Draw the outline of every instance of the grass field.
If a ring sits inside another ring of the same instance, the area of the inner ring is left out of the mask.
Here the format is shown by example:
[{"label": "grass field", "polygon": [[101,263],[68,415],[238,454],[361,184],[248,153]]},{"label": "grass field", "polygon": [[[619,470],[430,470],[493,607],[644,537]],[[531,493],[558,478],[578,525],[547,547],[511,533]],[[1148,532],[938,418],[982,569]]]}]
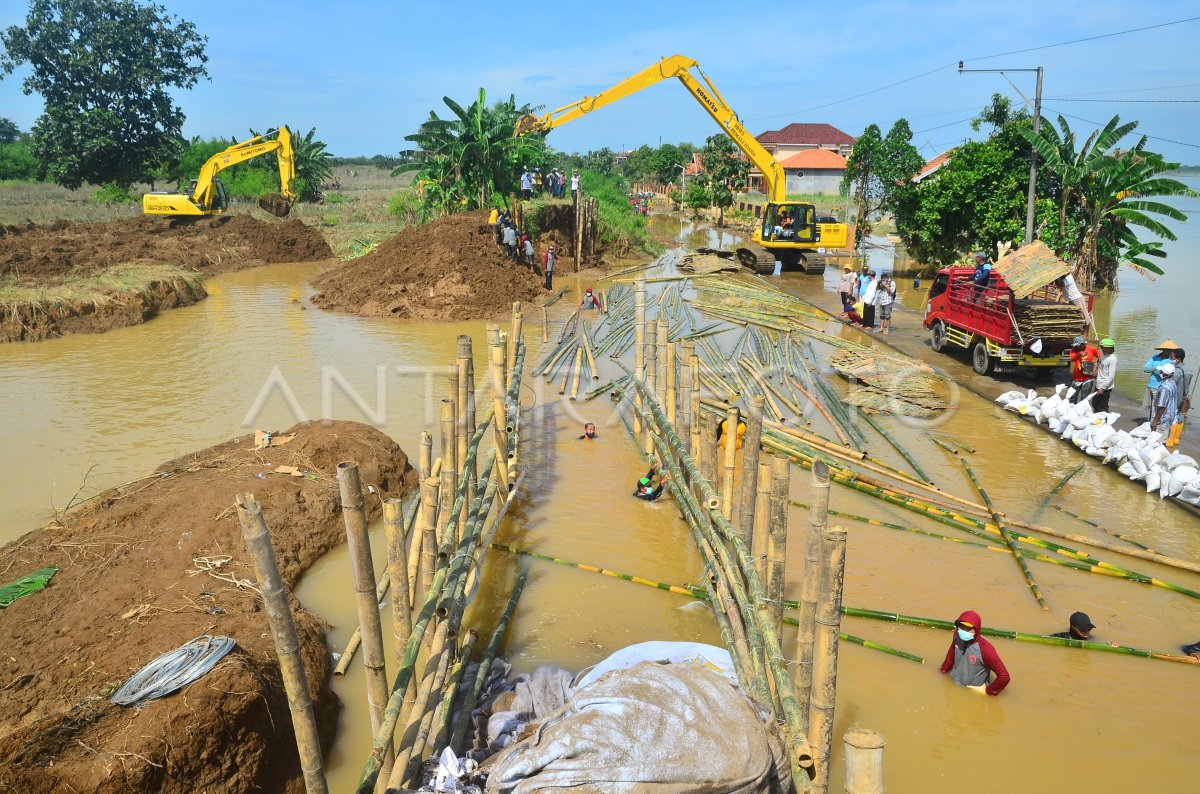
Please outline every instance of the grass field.
[{"label": "grass field", "polygon": [[126,264],[117,265],[102,272],[83,275],[71,275],[54,285],[32,285],[20,283],[15,276],[0,277],[0,304],[36,303],[40,304],[87,303],[101,304],[113,300],[113,293],[126,293],[145,292],[150,284],[182,279],[194,287],[200,285],[202,279],[196,272],[168,264]]}]

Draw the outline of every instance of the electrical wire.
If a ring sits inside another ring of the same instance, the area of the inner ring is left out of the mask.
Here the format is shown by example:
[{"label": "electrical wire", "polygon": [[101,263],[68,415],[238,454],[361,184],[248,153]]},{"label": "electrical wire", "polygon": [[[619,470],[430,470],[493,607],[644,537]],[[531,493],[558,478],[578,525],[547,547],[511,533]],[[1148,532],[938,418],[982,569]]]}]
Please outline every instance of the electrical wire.
[{"label": "electrical wire", "polygon": [[1095,98],[1091,99],[1058,97],[1048,97],[1043,101],[1076,102],[1105,103],[1132,104],[1132,103],[1155,104],[1191,104],[1200,103],[1200,100],[1194,99],[1179,100],[1175,99],[1163,100],[1117,99],[1105,99]]},{"label": "electrical wire", "polygon": [[127,706],[169,695],[198,679],[211,670],[236,644],[233,638],[222,636],[202,635],[178,648],[163,654],[142,668],[127,680],[110,699],[113,704]]},{"label": "electrical wire", "polygon": [[972,61],[979,61],[1053,48],[1087,42],[1161,28],[1200,20],[1199,16],[1157,24],[1076,39],[1068,41],[999,53],[970,59]]},{"label": "electrical wire", "polygon": [[[1106,123],[1099,122],[1070,114],[1062,111],[1047,107],[1043,105],[1043,114],[1047,111],[1053,112],[1068,118],[1094,125],[1098,127],[1104,127]],[[1145,137],[1153,140],[1157,140],[1192,148],[1200,148],[1200,144],[1190,143],[1147,134],[1145,134]]]}]

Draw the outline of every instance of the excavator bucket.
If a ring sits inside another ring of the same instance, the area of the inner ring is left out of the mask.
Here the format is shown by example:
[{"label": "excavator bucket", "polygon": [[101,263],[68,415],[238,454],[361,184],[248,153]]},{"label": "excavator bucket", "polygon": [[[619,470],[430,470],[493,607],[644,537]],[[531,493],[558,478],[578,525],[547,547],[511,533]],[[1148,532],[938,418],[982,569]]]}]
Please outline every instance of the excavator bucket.
[{"label": "excavator bucket", "polygon": [[293,202],[284,196],[278,193],[271,193],[259,197],[257,202],[259,207],[277,217],[285,217],[289,215]]},{"label": "excavator bucket", "polygon": [[538,131],[544,127],[538,117],[531,114],[525,114],[519,118],[514,126],[514,138],[531,132]]}]

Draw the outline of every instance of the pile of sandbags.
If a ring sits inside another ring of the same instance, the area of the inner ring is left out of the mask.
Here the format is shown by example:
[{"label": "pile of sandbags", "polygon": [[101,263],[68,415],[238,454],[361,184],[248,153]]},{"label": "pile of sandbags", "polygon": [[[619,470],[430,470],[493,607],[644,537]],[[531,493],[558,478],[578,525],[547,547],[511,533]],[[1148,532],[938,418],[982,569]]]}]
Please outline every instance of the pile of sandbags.
[{"label": "pile of sandbags", "polygon": [[1094,412],[1091,407],[1092,394],[1077,403],[1070,402],[1075,390],[1059,385],[1051,395],[1040,396],[1033,390],[1004,392],[995,401],[1006,409],[1026,417],[1076,446],[1090,456],[1101,459],[1131,480],[1143,482],[1149,492],[1158,492],[1160,498],[1175,497],[1193,505],[1200,505],[1200,465],[1190,456],[1168,450],[1163,443],[1165,434],[1150,429],[1149,422],[1128,431],[1115,429],[1114,425],[1120,414],[1110,412]]}]

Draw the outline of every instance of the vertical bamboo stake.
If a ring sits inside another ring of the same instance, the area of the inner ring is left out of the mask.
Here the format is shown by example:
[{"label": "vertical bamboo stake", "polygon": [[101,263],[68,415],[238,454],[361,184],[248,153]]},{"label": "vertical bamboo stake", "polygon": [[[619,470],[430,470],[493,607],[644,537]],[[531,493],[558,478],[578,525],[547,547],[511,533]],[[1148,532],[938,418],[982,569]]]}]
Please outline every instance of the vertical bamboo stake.
[{"label": "vertical bamboo stake", "polygon": [[[638,276],[635,282],[635,338],[634,351],[635,357],[634,380],[644,383],[645,348],[644,347],[646,318],[646,282],[644,276]],[[643,402],[641,391],[634,388],[634,398],[636,409],[633,416],[633,433],[635,437],[640,437],[641,431],[641,422],[640,415]]]},{"label": "vertical bamboo stake", "polygon": [[760,582],[766,582],[768,578],[767,559],[769,540],[769,526],[771,483],[770,461],[760,459],[758,470],[755,497],[755,510],[751,541],[749,545],[755,564],[755,568]]},{"label": "vertical bamboo stake", "polygon": [[420,538],[419,542],[420,554],[418,558],[419,564],[414,572],[410,558],[410,576],[415,584],[413,603],[418,603],[417,598],[428,591],[434,579],[438,549],[436,524],[440,501],[439,494],[443,483],[438,477],[432,476],[421,483],[421,506],[418,518],[417,528]]},{"label": "vertical bamboo stake", "polygon": [[543,343],[548,343],[548,328],[547,309],[545,305],[541,306],[542,330],[542,339]]},{"label": "vertical bamboo stake", "polygon": [[877,731],[855,726],[844,733],[845,761],[845,794],[885,794],[883,769],[885,740]]},{"label": "vertical bamboo stake", "polygon": [[657,401],[666,413],[667,408],[666,402],[667,373],[667,353],[669,330],[669,324],[665,315],[660,313],[656,326],[655,340],[657,349],[655,354],[656,368],[656,385],[655,396]]},{"label": "vertical bamboo stake", "polygon": [[[472,340],[469,335],[458,335],[457,340],[457,355],[455,364],[458,374],[457,418],[456,427],[456,454],[460,465],[466,465],[469,439],[473,434],[475,429],[473,383],[473,361]],[[466,503],[473,501],[476,484],[475,470],[467,475]],[[459,513],[456,536],[460,538],[465,531],[468,510],[464,510]]]},{"label": "vertical bamboo stake", "polygon": [[402,499],[390,498],[383,501],[383,512],[387,543],[388,560],[387,575],[391,583],[391,600],[394,642],[397,652],[397,659],[401,659],[411,632],[411,606],[407,584],[407,568],[406,539],[402,517]]},{"label": "vertical bamboo stake", "polygon": [[741,493],[739,501],[739,525],[740,535],[748,548],[752,548],[756,502],[763,417],[764,400],[762,396],[754,395],[747,399],[747,430],[743,444],[742,479]]},{"label": "vertical bamboo stake", "polygon": [[829,487],[830,479],[828,466],[822,461],[814,460],[811,472],[811,490],[809,516],[798,622],[796,660],[794,683],[797,701],[804,725],[810,725],[809,704],[813,678],[813,649],[815,630],[816,605],[821,554],[821,537],[828,524]]},{"label": "vertical bamboo stake", "polygon": [[784,455],[775,455],[771,462],[771,483],[769,521],[770,525],[770,535],[767,554],[769,559],[767,589],[771,618],[774,623],[777,636],[782,637],[783,617],[783,602],[785,587],[787,531],[787,517],[790,482],[790,458]]},{"label": "vertical bamboo stake", "polygon": [[582,219],[583,215],[582,211],[584,201],[581,189],[577,195],[575,206],[575,238],[574,243],[575,257],[575,272],[579,272],[581,268],[582,244],[583,236]]},{"label": "vertical bamboo stake", "polygon": [[666,410],[668,423],[675,427],[677,419],[677,407],[676,403],[677,393],[677,375],[676,371],[677,351],[675,343],[671,343],[666,346],[666,382],[664,392],[666,403]]},{"label": "vertical bamboo stake", "polygon": [[739,412],[737,408],[732,406],[728,409],[725,424],[725,430],[720,441],[724,444],[724,452],[722,490],[722,513],[728,521],[732,519],[734,483],[736,471],[737,434]]},{"label": "vertical bamboo stake", "polygon": [[[657,360],[656,327],[654,323],[647,321],[646,326],[645,338],[646,342],[646,387],[649,395],[657,395]],[[648,456],[654,453],[654,435],[651,423],[647,422],[644,426],[644,452]]]},{"label": "vertical bamboo stake", "polygon": [[377,734],[389,696],[389,688],[386,675],[381,623],[376,595],[376,584],[358,465],[352,461],[338,463],[336,469],[348,548],[353,570],[359,624],[362,630],[363,664],[367,682],[367,694],[370,713],[372,735]]},{"label": "vertical bamboo stake", "polygon": [[508,483],[508,463],[509,441],[507,430],[507,411],[505,405],[504,381],[505,355],[504,345],[501,340],[499,326],[489,325],[486,330],[490,356],[489,369],[493,407],[494,443],[497,450],[496,464],[499,476],[499,489],[502,495],[507,495]]},{"label": "vertical bamboo stake", "polygon": [[838,527],[829,527],[822,535],[822,562],[813,659],[813,677],[810,700],[809,742],[814,751],[815,777],[812,788],[813,794],[825,794],[829,789],[828,777],[830,762],[836,694],[837,669],[847,531]]},{"label": "vertical bamboo stake", "polygon": [[238,495],[236,500],[239,520],[246,545],[254,560],[257,580],[276,647],[292,720],[306,791],[310,794],[326,794],[327,790],[320,744],[311,697],[293,617],[261,508],[251,495]]},{"label": "vertical bamboo stake", "polygon": [[696,446],[693,442],[692,437],[695,415],[693,411],[693,405],[695,384],[693,367],[694,343],[691,339],[683,342],[680,353],[683,365],[680,372],[679,395],[680,423],[680,437],[688,447],[688,451],[694,454]]},{"label": "vertical bamboo stake", "polygon": [[507,360],[507,370],[509,374],[509,380],[516,375],[513,372],[516,362],[517,349],[522,335],[523,323],[523,315],[521,309],[521,302],[517,301],[512,304],[511,332],[508,341]]},{"label": "vertical bamboo stake", "polygon": [[[446,527],[451,519],[449,515],[452,509],[458,478],[456,420],[457,413],[455,399],[442,400],[441,409],[441,448],[442,466],[438,516],[435,522],[436,528]],[[436,545],[440,545],[444,538],[439,537]]]},{"label": "vertical bamboo stake", "polygon": [[432,435],[426,431],[422,431],[420,441],[419,463],[418,470],[419,477],[422,481],[431,475],[432,467]]}]

